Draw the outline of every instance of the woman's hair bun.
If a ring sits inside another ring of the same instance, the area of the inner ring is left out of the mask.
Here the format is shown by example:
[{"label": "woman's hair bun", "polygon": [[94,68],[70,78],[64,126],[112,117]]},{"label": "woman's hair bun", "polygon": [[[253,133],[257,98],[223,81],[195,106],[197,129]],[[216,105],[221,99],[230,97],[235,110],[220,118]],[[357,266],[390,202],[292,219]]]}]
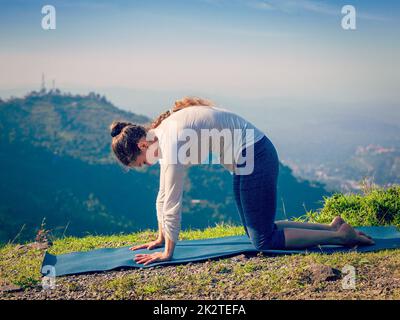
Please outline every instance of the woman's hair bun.
[{"label": "woman's hair bun", "polygon": [[111,124],[110,129],[110,133],[112,137],[115,137],[120,134],[123,129],[127,126],[132,124],[128,122],[116,121],[115,121]]}]

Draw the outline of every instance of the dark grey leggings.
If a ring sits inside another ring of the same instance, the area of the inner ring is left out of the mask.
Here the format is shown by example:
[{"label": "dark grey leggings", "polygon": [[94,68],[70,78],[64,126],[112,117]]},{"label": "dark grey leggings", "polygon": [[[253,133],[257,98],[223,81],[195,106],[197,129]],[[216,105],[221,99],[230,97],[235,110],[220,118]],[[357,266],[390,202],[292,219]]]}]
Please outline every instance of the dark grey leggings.
[{"label": "dark grey leggings", "polygon": [[244,175],[234,174],[233,181],[234,194],[240,217],[246,232],[257,250],[278,249],[283,249],[285,246],[285,239],[283,230],[278,230],[275,221],[277,202],[277,185],[279,170],[279,162],[277,152],[271,141],[265,136],[254,144],[254,171],[248,175]]}]

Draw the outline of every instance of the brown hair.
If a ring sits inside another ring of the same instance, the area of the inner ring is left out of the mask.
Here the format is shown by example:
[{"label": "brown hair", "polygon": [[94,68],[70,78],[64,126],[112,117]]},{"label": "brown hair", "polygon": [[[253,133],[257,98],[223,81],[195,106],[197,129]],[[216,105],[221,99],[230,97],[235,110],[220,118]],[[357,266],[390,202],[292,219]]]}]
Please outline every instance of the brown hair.
[{"label": "brown hair", "polygon": [[123,165],[128,166],[132,163],[141,152],[137,144],[141,138],[146,136],[146,129],[142,126],[130,123],[130,122],[117,121],[113,121],[110,127],[111,134],[112,138],[113,136],[111,146],[113,151],[117,158]]},{"label": "brown hair", "polygon": [[[146,127],[128,122],[120,121],[114,121],[110,126],[110,131],[112,138],[111,146],[113,151],[117,158],[123,165],[128,166],[134,161],[141,151],[137,144],[141,138],[145,137],[148,129]],[[169,117],[172,113],[191,106],[206,106],[210,107],[214,105],[210,100],[197,97],[186,97],[175,101],[173,108],[161,114],[151,123],[149,128],[152,129],[156,128],[160,125],[162,121]]]},{"label": "brown hair", "polygon": [[214,106],[214,103],[210,100],[198,97],[190,97],[188,96],[176,101],[172,109],[168,110],[161,114],[151,123],[150,127],[154,129],[160,125],[162,121],[169,117],[172,113],[172,112],[176,112],[185,108],[192,106],[207,106],[209,107]]}]

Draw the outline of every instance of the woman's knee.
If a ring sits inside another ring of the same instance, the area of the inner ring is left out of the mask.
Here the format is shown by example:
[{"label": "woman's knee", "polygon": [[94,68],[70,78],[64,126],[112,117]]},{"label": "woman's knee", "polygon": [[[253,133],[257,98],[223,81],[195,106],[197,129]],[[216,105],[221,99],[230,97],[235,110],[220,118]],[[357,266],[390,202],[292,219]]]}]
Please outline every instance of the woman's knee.
[{"label": "woman's knee", "polygon": [[269,234],[259,234],[254,232],[249,232],[250,234],[250,238],[256,250],[260,251],[267,250],[271,250],[275,249],[276,250],[285,248],[285,240],[284,231],[282,230],[275,229]]}]

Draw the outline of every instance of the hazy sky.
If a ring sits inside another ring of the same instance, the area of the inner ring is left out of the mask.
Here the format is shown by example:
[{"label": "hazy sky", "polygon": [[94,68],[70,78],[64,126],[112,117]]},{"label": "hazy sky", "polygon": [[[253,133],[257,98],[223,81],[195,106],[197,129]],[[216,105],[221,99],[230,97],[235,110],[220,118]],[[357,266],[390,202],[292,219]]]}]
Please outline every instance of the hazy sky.
[{"label": "hazy sky", "polygon": [[[379,102],[383,104],[398,104],[400,96],[399,84],[400,80],[400,1],[372,1],[248,0],[136,1],[96,1],[50,0],[45,3],[56,7],[57,30],[44,31],[41,27],[43,1],[0,0],[0,96],[22,88],[39,88],[42,71],[48,80],[55,79],[61,89],[93,90],[111,92],[110,88],[127,90],[199,93],[244,98],[281,98],[306,101],[325,101],[347,103]],[[353,4],[357,11],[357,31],[346,31],[341,28],[341,7],[346,4]]]}]

